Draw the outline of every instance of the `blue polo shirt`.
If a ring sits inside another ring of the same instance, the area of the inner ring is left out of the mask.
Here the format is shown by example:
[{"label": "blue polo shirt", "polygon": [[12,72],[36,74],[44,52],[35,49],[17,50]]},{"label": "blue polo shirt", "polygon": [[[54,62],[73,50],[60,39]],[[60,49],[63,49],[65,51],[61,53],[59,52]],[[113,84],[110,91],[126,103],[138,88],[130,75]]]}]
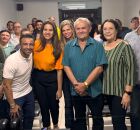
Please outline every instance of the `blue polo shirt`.
[{"label": "blue polo shirt", "polygon": [[[65,47],[64,52],[63,62],[62,62],[64,66],[69,66],[71,69],[76,79],[80,82],[84,82],[95,67],[105,65],[107,64],[107,59],[104,50],[103,46],[92,38],[90,36],[87,40],[87,42],[86,46],[83,51],[81,49],[78,43],[78,39],[77,38],[73,40],[68,42]],[[99,78],[91,84],[90,85],[87,90],[88,94],[93,97],[95,97],[102,93],[102,83],[100,78]],[[71,85],[71,93],[73,96],[77,94],[74,89],[72,83]]]}]

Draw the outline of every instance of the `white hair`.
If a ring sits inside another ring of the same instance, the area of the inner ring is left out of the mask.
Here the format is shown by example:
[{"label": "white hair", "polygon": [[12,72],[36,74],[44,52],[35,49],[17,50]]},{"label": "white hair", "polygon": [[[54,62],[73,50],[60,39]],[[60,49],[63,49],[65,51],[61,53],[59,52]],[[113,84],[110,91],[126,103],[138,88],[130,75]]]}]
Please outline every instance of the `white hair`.
[{"label": "white hair", "polygon": [[74,29],[78,23],[81,22],[86,22],[87,23],[89,27],[91,27],[91,23],[88,19],[83,17],[80,17],[77,19],[76,20],[74,23]]}]

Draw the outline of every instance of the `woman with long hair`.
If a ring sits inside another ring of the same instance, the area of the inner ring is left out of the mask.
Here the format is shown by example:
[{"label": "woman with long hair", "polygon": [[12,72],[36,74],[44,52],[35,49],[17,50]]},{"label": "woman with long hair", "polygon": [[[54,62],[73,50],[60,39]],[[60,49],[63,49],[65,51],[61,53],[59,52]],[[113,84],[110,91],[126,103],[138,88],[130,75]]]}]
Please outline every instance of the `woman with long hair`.
[{"label": "woman with long hair", "polygon": [[33,58],[34,60],[34,67],[32,75],[32,83],[35,90],[36,97],[37,97],[39,105],[40,105],[42,118],[43,126],[42,130],[50,129],[50,115],[51,115],[54,128],[54,129],[58,129],[58,125],[59,107],[59,98],[61,98],[62,94],[62,71],[63,67],[61,63],[62,61],[62,53],[60,41],[59,41],[55,24],[49,21],[48,21],[44,23],[43,24],[41,31],[40,39],[36,40],[35,43]]},{"label": "woman with long hair", "polygon": [[[63,87],[62,87],[64,95],[65,105],[65,124],[66,128],[71,128],[72,126],[72,124],[74,120],[73,106],[72,103],[70,89],[70,85],[69,81],[70,82],[67,76],[66,75],[66,74],[63,70]],[[75,33],[74,28],[72,22],[68,20],[63,20],[65,21],[62,21],[60,25],[61,37],[61,44],[62,48],[64,48],[66,44],[69,40],[71,40],[75,38]]]}]

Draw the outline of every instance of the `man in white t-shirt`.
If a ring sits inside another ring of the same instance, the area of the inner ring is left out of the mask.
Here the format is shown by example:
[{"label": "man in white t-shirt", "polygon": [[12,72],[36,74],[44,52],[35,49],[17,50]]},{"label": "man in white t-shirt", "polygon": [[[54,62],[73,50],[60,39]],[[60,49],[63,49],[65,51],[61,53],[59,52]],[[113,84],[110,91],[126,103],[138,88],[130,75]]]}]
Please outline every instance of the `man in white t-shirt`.
[{"label": "man in white t-shirt", "polygon": [[8,102],[10,106],[10,113],[12,118],[15,118],[21,115],[21,111],[22,113],[22,118],[23,122],[22,127],[23,125],[23,130],[32,130],[33,121],[34,117],[34,98],[32,90],[32,88],[29,83],[32,67],[32,53],[34,45],[34,40],[32,35],[22,35],[20,39],[20,43],[21,49],[8,57],[5,62],[3,72],[3,85],[5,94]]}]

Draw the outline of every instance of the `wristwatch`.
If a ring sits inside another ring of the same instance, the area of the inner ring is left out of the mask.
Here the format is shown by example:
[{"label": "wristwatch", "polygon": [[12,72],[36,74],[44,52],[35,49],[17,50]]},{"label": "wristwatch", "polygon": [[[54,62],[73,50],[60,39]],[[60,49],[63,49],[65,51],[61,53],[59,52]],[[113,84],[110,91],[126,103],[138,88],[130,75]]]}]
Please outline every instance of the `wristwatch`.
[{"label": "wristwatch", "polygon": [[88,84],[85,80],[84,84],[86,88],[87,90],[88,88]]},{"label": "wristwatch", "polygon": [[131,91],[126,91],[125,89],[124,93],[128,94],[130,97],[132,93]]}]

